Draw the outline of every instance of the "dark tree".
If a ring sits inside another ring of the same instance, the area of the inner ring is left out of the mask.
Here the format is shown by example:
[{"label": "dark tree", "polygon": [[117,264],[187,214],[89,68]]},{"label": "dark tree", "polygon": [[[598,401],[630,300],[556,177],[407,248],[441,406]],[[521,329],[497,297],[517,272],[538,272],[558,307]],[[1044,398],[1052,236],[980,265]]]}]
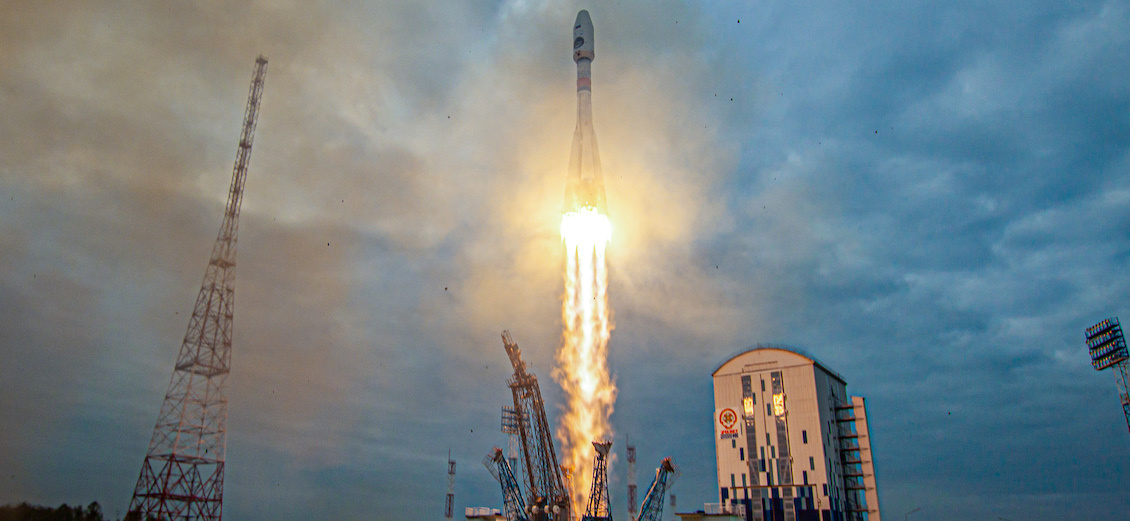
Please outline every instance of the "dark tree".
[{"label": "dark tree", "polygon": [[0,506],[0,521],[104,521],[103,515],[100,504],[94,501],[86,507],[79,506],[73,507],[63,504],[56,508],[34,505],[30,505],[25,502],[18,505],[10,505]]}]

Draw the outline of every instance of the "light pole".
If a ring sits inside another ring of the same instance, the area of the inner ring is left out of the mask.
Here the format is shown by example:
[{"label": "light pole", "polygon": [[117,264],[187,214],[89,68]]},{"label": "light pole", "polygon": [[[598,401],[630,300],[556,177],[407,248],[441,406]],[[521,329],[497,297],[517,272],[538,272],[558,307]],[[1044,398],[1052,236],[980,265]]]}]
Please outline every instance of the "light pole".
[{"label": "light pole", "polygon": [[914,513],[922,509],[920,508],[922,507],[916,507],[916,508],[908,512],[904,515],[904,521],[908,521],[909,514]]},{"label": "light pole", "polygon": [[1113,367],[1115,373],[1121,402],[1129,430],[1130,428],[1130,368],[1128,364],[1130,356],[1121,327],[1117,318],[1108,318],[1086,329],[1086,341],[1095,371]]}]

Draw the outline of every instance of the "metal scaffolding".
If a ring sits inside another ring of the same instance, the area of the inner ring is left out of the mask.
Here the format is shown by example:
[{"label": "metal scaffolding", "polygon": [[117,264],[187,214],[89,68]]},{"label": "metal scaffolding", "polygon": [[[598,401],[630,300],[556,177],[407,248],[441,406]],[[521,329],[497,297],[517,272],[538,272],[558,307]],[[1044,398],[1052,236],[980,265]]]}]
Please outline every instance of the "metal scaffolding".
[{"label": "metal scaffolding", "polygon": [[581,521],[612,521],[607,478],[607,458],[612,443],[611,439],[601,442],[595,441],[591,442],[596,450],[594,465],[594,471],[588,506]]},{"label": "metal scaffolding", "polygon": [[503,331],[502,336],[505,349],[514,369],[514,374],[508,383],[512,393],[515,413],[519,419],[528,417],[529,421],[517,421],[528,485],[530,518],[534,521],[561,520],[571,520],[571,499],[563,478],[553,445],[552,434],[545,412],[545,408],[537,378],[534,374],[527,372],[525,363],[521,358],[521,350],[511,337],[508,331]]}]

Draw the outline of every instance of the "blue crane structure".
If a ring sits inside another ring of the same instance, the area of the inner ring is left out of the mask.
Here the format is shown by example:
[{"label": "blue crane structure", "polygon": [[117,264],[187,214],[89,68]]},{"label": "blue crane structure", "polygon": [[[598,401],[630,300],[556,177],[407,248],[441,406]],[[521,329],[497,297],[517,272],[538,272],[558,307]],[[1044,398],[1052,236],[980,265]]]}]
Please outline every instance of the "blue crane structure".
[{"label": "blue crane structure", "polygon": [[495,479],[500,482],[504,500],[504,507],[503,511],[507,521],[528,521],[526,507],[521,489],[507,458],[501,448],[495,447],[484,458],[483,463]]},{"label": "blue crane structure", "polygon": [[642,503],[639,516],[635,521],[662,521],[664,499],[666,492],[678,476],[678,469],[669,457],[663,459],[656,471],[656,475],[645,496]]}]

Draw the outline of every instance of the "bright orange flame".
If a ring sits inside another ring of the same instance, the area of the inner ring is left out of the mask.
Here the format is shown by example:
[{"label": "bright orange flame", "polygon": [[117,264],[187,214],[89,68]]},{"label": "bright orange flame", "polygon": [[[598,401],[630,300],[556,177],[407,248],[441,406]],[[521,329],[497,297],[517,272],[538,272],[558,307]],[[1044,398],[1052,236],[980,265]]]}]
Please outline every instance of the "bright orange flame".
[{"label": "bright orange flame", "polygon": [[572,478],[583,486],[574,487],[573,512],[579,517],[585,504],[583,496],[594,476],[592,440],[611,439],[612,433],[609,418],[613,410],[617,389],[609,374],[607,359],[607,346],[611,330],[607,291],[608,287],[605,249],[611,237],[611,225],[608,217],[591,208],[585,208],[580,211],[566,213],[562,218],[561,232],[567,255],[563,309],[563,344],[557,355],[558,366],[553,374],[565,392],[567,404],[556,433],[562,442],[562,465],[573,467]]}]

